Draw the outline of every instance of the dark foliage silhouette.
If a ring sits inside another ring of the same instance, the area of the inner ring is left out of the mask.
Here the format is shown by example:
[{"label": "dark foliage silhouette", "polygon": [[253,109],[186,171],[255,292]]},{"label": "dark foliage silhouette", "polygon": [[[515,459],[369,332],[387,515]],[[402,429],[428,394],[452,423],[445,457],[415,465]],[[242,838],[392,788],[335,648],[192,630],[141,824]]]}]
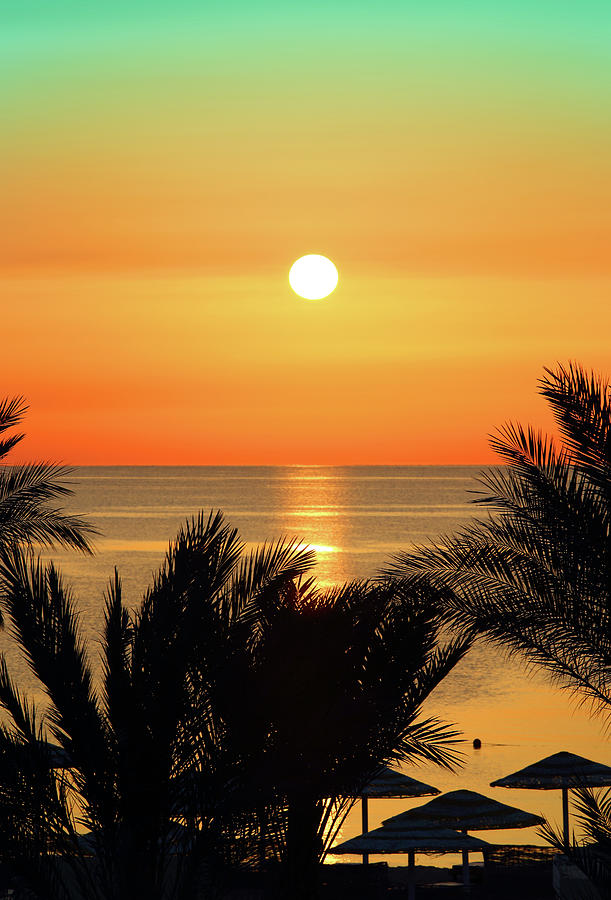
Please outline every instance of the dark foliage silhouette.
[{"label": "dark foliage silhouette", "polygon": [[[588,877],[595,887],[598,900],[609,900],[611,896],[611,789],[600,790],[583,788],[573,791],[573,807],[578,825],[583,836],[579,841],[574,838],[568,850],[565,846],[563,834],[547,823],[541,829],[542,836],[561,853],[565,853]],[[584,896],[588,896],[588,889],[584,886]],[[594,890],[589,892],[594,897]]]},{"label": "dark foliage silhouette", "polygon": [[[67,515],[60,509],[48,505],[53,501],[72,492],[66,478],[73,471],[69,468],[49,463],[40,463],[12,466],[4,464],[0,468],[0,546],[6,547],[14,543],[69,547],[85,552],[89,551],[89,539],[96,533],[94,528],[80,517]],[[27,409],[22,397],[0,400],[0,456],[0,460],[4,460],[9,453],[24,437],[22,433],[5,434],[20,423]]]},{"label": "dark foliage silhouette", "polygon": [[[288,899],[315,895],[318,867],[361,788],[374,776],[382,762],[430,760],[449,767],[455,758],[446,745],[457,736],[433,720],[418,720],[422,702],[467,650],[465,641],[440,642],[440,617],[423,595],[390,583],[379,586],[359,581],[321,592],[311,581],[299,586],[290,581],[280,590],[261,595],[246,613],[257,626],[250,630],[243,661],[232,674],[241,681],[244,703],[227,703],[227,716],[236,719],[234,733],[241,736],[244,756],[250,754],[251,781],[246,787],[270,818],[263,830],[264,855],[282,863],[279,892]],[[237,685],[231,683],[230,696],[235,698]]]},{"label": "dark foliage silhouette", "polygon": [[[556,684],[569,689],[609,722],[611,703],[611,397],[608,380],[573,364],[546,370],[539,389],[552,408],[559,432],[559,440],[517,425],[506,425],[491,442],[505,465],[480,477],[484,489],[476,501],[486,507],[490,517],[461,531],[458,536],[399,555],[390,570],[442,599],[450,617],[460,626],[512,652],[549,674]],[[576,854],[579,862],[608,875],[611,870],[609,834],[609,795],[585,790],[580,793],[582,823],[597,845],[597,853]]]},{"label": "dark foliage silhouette", "polygon": [[539,387],[553,410],[562,441],[516,425],[505,426],[491,442],[506,465],[480,476],[484,489],[475,502],[485,505],[491,515],[438,544],[397,555],[391,574],[405,576],[445,597],[446,608],[456,621],[544,669],[558,683],[574,690],[603,714],[611,713],[611,560],[611,419],[609,382],[574,365],[548,370]]},{"label": "dark foliage silhouette", "polygon": [[[302,578],[314,564],[313,552],[294,541],[281,542],[246,553],[237,534],[219,514],[198,518],[181,530],[150,590],[133,614],[124,604],[118,575],[108,590],[99,679],[92,668],[73,598],[53,565],[44,566],[29,553],[15,548],[2,550],[3,604],[11,631],[47,698],[38,708],[18,691],[3,659],[0,663],[0,702],[9,717],[0,728],[0,838],[4,861],[37,896],[59,900],[77,898],[165,900],[219,894],[227,868],[275,863],[277,892],[286,896],[314,896],[316,865],[350,799],[383,762],[421,757],[449,765],[453,756],[446,744],[455,736],[435,722],[418,720],[420,703],[466,650],[465,642],[439,643],[439,616],[417,592],[399,597],[395,586],[354,584],[324,592]],[[72,761],[70,769],[54,769],[49,741],[57,742]]]}]

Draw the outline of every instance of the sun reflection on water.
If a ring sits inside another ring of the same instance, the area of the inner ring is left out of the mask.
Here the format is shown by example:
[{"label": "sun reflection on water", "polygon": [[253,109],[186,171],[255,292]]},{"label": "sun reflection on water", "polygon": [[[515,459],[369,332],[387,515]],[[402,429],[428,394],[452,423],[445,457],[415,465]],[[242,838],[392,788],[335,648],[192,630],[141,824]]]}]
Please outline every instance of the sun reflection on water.
[{"label": "sun reflection on water", "polygon": [[317,554],[316,576],[321,587],[348,579],[344,570],[342,548],[346,547],[347,519],[339,513],[348,501],[346,482],[335,474],[318,468],[314,479],[310,467],[292,467],[284,471],[284,477],[277,482],[276,488],[280,517],[303,544],[313,548]]}]

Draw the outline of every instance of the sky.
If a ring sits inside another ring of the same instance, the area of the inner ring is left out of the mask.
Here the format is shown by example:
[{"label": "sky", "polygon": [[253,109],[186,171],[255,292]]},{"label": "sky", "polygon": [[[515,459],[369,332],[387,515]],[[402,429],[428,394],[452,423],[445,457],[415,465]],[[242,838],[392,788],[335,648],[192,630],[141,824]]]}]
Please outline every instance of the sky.
[{"label": "sky", "polygon": [[[307,2],[109,0],[105,2],[5,0],[0,7],[0,110],[3,124],[0,157],[0,276],[2,280],[2,394],[24,394],[30,405],[19,459],[56,459],[76,464],[477,464],[493,461],[487,436],[509,419],[549,427],[549,416],[536,388],[544,367],[572,360],[611,374],[611,115],[611,6],[606,2],[358,2]],[[311,302],[295,297],[287,278],[292,261],[306,253],[323,253],[337,264],[339,288],[326,300]]]}]

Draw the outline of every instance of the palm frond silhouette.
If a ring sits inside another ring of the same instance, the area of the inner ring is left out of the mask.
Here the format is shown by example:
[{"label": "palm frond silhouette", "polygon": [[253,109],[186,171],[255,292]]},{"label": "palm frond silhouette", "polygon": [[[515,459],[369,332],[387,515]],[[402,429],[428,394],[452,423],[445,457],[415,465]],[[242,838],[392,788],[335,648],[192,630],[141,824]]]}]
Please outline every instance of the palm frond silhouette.
[{"label": "palm frond silhouette", "polygon": [[506,466],[486,472],[480,479],[483,488],[475,501],[487,509],[489,516],[461,530],[457,536],[397,556],[388,570],[394,575],[412,579],[443,598],[447,610],[456,622],[544,669],[556,683],[573,690],[605,716],[611,712],[611,529],[611,418],[609,382],[574,365],[548,370],[539,387],[553,409],[561,437],[560,441],[519,425],[509,425],[501,429],[491,442]]},{"label": "palm frond silhouette", "polygon": [[[456,760],[450,746],[457,734],[436,721],[419,718],[422,701],[466,651],[466,641],[441,641],[441,616],[421,593],[361,582],[319,591],[310,575],[315,555],[298,541],[281,541],[246,553],[238,535],[218,513],[199,517],[182,527],[149,591],[133,613],[125,604],[118,574],[107,590],[100,663],[96,670],[81,630],[76,602],[58,571],[19,547],[0,550],[3,603],[10,629],[48,701],[40,708],[19,693],[3,660],[0,664],[0,703],[6,714],[0,733],[0,843],[3,859],[36,895],[64,900],[70,897],[165,900],[195,897],[204,884],[219,884],[229,867],[276,863],[280,896],[313,896],[317,866],[357,792],[384,762],[426,758],[447,766]],[[51,741],[58,743],[70,760],[70,769],[53,769]]]},{"label": "palm frond silhouette", "polygon": [[[71,468],[55,464],[43,462],[16,466],[0,464],[0,545],[5,547],[17,542],[32,546],[36,544],[52,547],[58,546],[77,549],[82,552],[90,552],[90,539],[97,533],[95,528],[81,517],[67,514],[59,507],[49,505],[72,492],[68,479],[72,472]],[[25,436],[21,433],[6,435],[7,431],[20,423],[28,408],[21,396],[0,401],[0,436],[0,461],[4,460],[9,453]]]},{"label": "palm frond silhouette", "polygon": [[[491,441],[506,466],[489,471],[480,478],[483,488],[476,500],[490,515],[437,544],[397,555],[388,571],[430,591],[444,606],[449,617],[468,633],[479,635],[547,673],[556,684],[571,691],[611,724],[611,388],[607,380],[573,364],[546,370],[539,389],[551,406],[559,432],[559,439],[519,425],[506,425]],[[573,856],[586,872],[597,874],[597,883],[608,886],[611,875],[610,808],[609,795],[585,790],[577,792],[582,826],[594,847],[583,851],[573,848]],[[554,830],[548,827],[545,836],[554,843]]]},{"label": "palm frond silhouette", "polygon": [[[567,850],[562,833],[546,822],[540,829],[541,836],[561,853],[568,854],[569,858],[586,874],[592,883],[591,896],[607,900],[611,897],[611,789],[600,790],[589,788],[581,788],[573,791],[572,803],[578,825],[584,837],[578,841],[574,836]],[[583,897],[588,896],[588,889],[584,884]]]}]

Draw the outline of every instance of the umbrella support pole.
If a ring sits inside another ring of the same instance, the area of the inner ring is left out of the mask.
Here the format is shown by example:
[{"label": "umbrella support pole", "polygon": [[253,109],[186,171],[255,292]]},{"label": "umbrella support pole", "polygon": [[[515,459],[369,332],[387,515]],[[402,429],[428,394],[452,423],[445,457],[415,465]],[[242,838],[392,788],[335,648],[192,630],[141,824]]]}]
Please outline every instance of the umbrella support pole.
[{"label": "umbrella support pole", "polygon": [[[364,834],[368,832],[368,799],[366,795],[361,796],[362,820],[362,833]],[[367,866],[369,862],[369,854],[363,852],[362,857],[362,863]]]},{"label": "umbrella support pole", "polygon": [[562,799],[563,821],[563,839],[565,852],[568,852],[569,848],[569,816],[568,793],[568,787],[562,787]]},{"label": "umbrella support pole", "polygon": [[408,900],[415,900],[416,895],[415,872],[415,851],[408,851]]},{"label": "umbrella support pole", "polygon": [[462,864],[463,886],[469,889],[470,883],[469,858],[469,852],[463,849],[462,854]]}]

